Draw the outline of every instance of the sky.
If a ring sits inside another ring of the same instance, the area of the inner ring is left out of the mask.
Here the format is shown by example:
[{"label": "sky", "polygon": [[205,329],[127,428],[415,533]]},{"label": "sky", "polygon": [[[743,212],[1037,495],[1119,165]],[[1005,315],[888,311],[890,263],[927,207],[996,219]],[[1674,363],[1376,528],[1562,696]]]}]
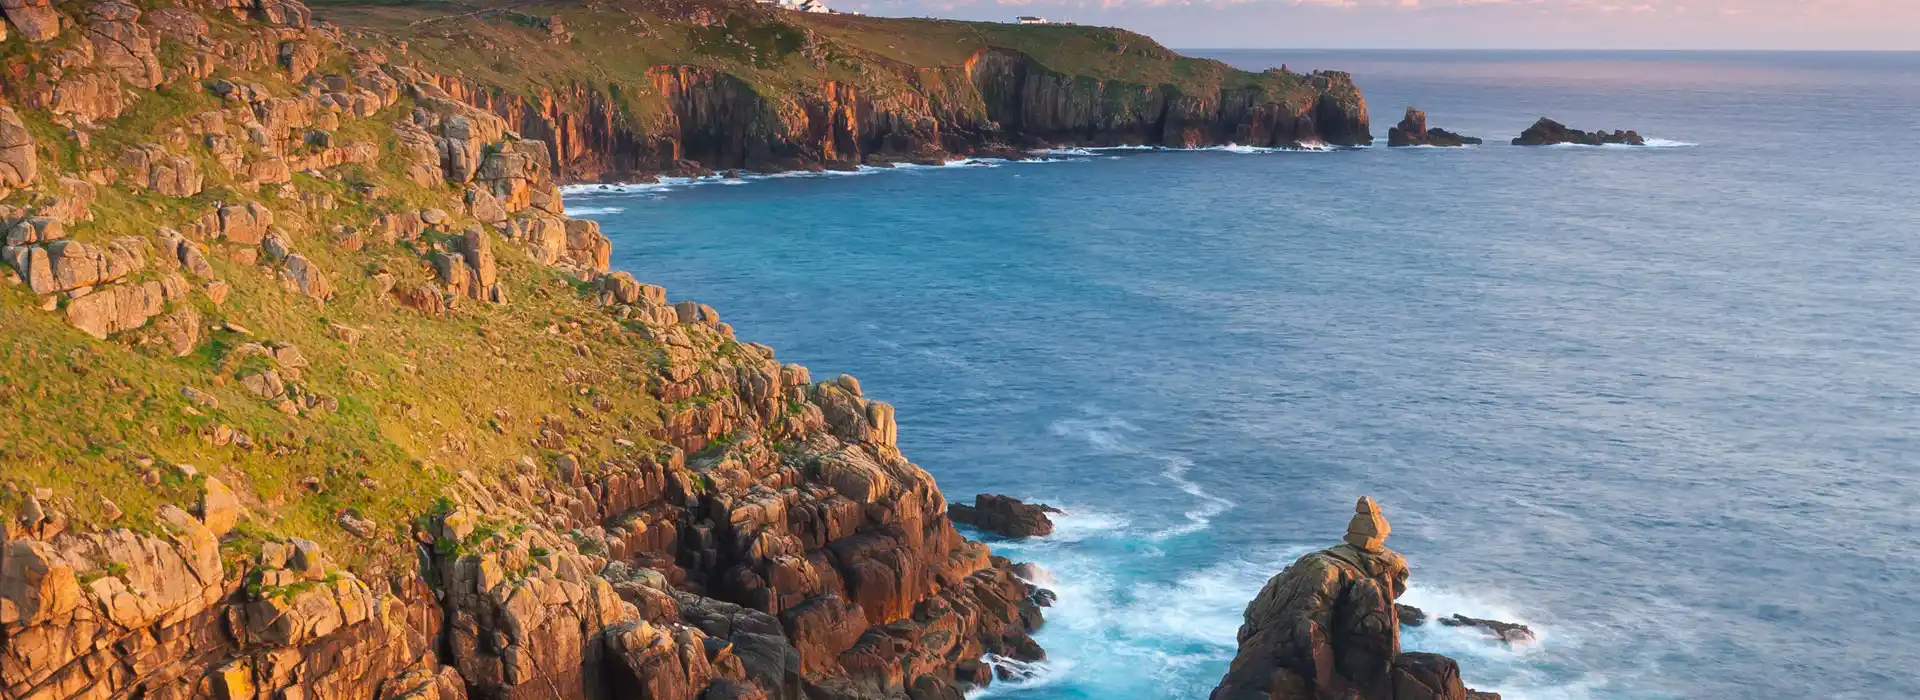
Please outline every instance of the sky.
[{"label": "sky", "polygon": [[834,8],[887,16],[927,16],[1007,22],[1020,15],[1127,28],[1151,35],[1165,45],[1178,48],[1755,49],[1794,50],[1920,50],[1920,0],[827,0]]}]

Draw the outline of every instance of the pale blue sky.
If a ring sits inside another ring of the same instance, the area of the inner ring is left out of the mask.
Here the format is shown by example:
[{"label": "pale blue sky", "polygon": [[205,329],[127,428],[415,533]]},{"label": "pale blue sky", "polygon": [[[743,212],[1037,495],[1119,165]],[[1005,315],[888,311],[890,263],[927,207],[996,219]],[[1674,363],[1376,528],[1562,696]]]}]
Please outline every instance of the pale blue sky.
[{"label": "pale blue sky", "polygon": [[836,8],[892,16],[928,16],[1007,21],[1020,14],[1075,22],[1125,27],[1150,34],[1168,46],[1192,48],[1616,48],[1920,50],[1920,0],[828,0]]}]

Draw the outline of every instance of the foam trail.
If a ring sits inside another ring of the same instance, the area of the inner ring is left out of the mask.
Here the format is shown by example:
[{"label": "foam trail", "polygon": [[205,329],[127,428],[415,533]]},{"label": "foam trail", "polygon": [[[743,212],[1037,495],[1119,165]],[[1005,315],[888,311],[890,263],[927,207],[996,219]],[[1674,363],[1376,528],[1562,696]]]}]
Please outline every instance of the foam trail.
[{"label": "foam trail", "polygon": [[588,217],[601,216],[620,213],[626,210],[622,207],[601,207],[583,206],[581,207],[567,207],[565,212],[567,216],[578,217]]},{"label": "foam trail", "polygon": [[1643,145],[1618,144],[1603,144],[1597,145],[1566,143],[1548,145],[1547,148],[1566,149],[1626,150],[1673,149],[1698,147],[1697,143],[1658,138],[1645,138]]},{"label": "foam trail", "polygon": [[1199,532],[1211,527],[1212,519],[1235,507],[1237,503],[1213,494],[1187,476],[1195,464],[1185,456],[1141,448],[1128,436],[1140,430],[1132,424],[1115,416],[1094,419],[1063,419],[1049,426],[1050,432],[1063,437],[1077,437],[1084,440],[1097,450],[1113,454],[1138,456],[1158,461],[1164,465],[1160,475],[1183,492],[1199,500],[1199,505],[1182,513],[1185,522],[1145,534],[1144,538],[1151,542],[1159,542]]},{"label": "foam trail", "polygon": [[1200,507],[1183,512],[1188,523],[1167,528],[1149,535],[1150,540],[1161,541],[1198,532],[1210,527],[1213,518],[1226,512],[1236,505],[1233,501],[1213,495],[1197,483],[1187,478],[1193,462],[1183,457],[1169,456],[1163,458],[1168,466],[1161,474],[1184,492],[1201,500]]}]

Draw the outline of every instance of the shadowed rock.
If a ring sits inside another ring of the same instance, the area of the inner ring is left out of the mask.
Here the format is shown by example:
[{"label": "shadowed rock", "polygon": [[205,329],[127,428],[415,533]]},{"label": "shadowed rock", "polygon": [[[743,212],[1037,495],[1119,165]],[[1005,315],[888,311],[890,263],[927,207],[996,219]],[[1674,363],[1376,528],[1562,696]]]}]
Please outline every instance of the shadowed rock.
[{"label": "shadowed rock", "polygon": [[1543,117],[1513,141],[1513,145],[1528,146],[1539,146],[1565,144],[1587,145],[1594,146],[1611,144],[1640,146],[1645,144],[1644,138],[1635,131],[1616,131],[1609,133],[1600,131],[1586,132],[1570,128],[1552,119]]},{"label": "shadowed rock", "polygon": [[1062,512],[1057,509],[1041,504],[1029,504],[1007,496],[992,494],[977,494],[973,507],[955,503],[949,504],[949,516],[954,522],[972,525],[982,530],[1012,538],[1043,537],[1053,533],[1053,524],[1046,514]]},{"label": "shadowed rock", "polygon": [[1461,147],[1467,145],[1479,145],[1483,143],[1483,139],[1462,135],[1438,128],[1428,129],[1426,113],[1414,107],[1408,107],[1406,115],[1399,124],[1389,129],[1389,147],[1431,146],[1436,147]]}]

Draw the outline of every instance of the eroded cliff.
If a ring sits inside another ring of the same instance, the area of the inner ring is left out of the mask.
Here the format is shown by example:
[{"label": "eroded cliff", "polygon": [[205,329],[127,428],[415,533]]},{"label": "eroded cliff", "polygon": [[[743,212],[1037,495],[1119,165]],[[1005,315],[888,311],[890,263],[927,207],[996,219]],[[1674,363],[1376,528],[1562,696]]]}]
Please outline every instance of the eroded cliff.
[{"label": "eroded cliff", "polygon": [[453,97],[498,113],[517,133],[549,142],[562,179],[580,181],[731,169],[780,170],[939,159],[1012,147],[1141,145],[1187,148],[1232,143],[1251,146],[1364,145],[1372,142],[1365,100],[1347,73],[1241,72],[1222,63],[1180,56],[1135,33],[1097,27],[1012,25],[793,13],[750,2],[662,2],[527,3],[459,14],[435,5],[331,6],[324,12],[401,64],[414,66]]}]

